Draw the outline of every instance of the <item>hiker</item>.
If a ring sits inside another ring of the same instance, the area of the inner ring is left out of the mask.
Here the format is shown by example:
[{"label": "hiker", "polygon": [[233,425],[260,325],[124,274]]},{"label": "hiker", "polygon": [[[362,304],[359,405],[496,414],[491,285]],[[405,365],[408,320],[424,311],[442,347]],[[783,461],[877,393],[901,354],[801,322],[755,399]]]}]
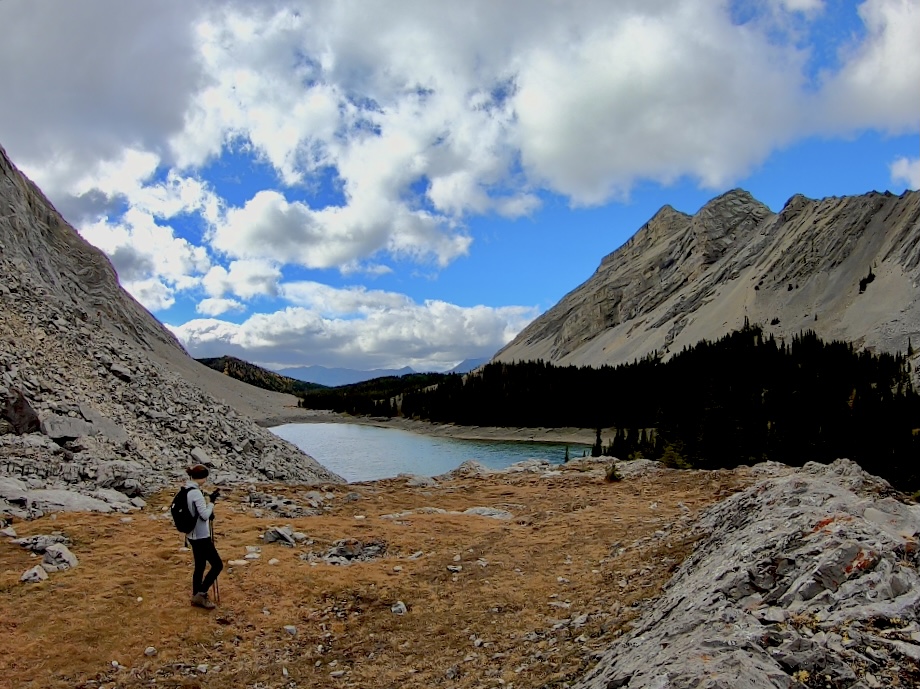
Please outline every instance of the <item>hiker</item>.
[{"label": "hiker", "polygon": [[[187,535],[194,557],[194,568],[192,582],[192,592],[191,605],[213,610],[215,604],[208,597],[208,591],[215,582],[223,567],[222,561],[214,546],[210,524],[214,517],[213,504],[219,495],[219,489],[215,489],[210,495],[210,503],[206,501],[201,488],[210,474],[206,466],[198,464],[185,470],[190,480],[185,484],[188,489],[187,498],[189,511],[198,516],[194,527]],[[210,564],[210,568],[205,578],[204,574],[206,564]]]}]

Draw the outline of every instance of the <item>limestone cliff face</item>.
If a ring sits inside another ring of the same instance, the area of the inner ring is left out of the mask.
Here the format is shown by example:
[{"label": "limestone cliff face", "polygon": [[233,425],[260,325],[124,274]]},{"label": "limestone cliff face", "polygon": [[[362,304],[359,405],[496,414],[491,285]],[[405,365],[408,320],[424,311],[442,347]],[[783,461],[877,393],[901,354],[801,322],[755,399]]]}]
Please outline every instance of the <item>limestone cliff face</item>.
[{"label": "limestone cliff face", "polygon": [[746,317],[782,338],[810,328],[826,339],[844,339],[880,351],[905,351],[909,337],[920,343],[920,192],[906,192],[900,196],[872,193],[862,196],[811,200],[796,194],[777,215],[742,189],[717,196],[692,217],[665,206],[624,245],[603,259],[595,274],[526,328],[494,358],[499,361],[542,359],[553,363],[596,366],[626,362],[658,350],[666,355],[703,339],[714,339],[742,325]]},{"label": "limestone cliff face", "polygon": [[[191,359],[170,332],[121,288],[109,259],[83,240],[30,181],[17,170],[0,147],[0,478],[28,479],[30,488],[69,487],[88,494],[100,489],[114,489],[135,497],[183,475],[183,467],[199,462],[211,464],[218,480],[263,479],[313,481],[342,481],[305,454],[247,418],[242,400],[248,395],[267,394],[207,368]],[[292,397],[275,394],[279,412]],[[6,509],[0,493],[0,514]]]},{"label": "limestone cliff face", "polygon": [[104,254],[81,238],[61,216],[34,183],[21,175],[0,146],[0,197],[4,205],[0,228],[0,250],[20,273],[32,272],[47,290],[47,297],[75,309],[81,319],[126,336],[143,346],[151,347],[155,341],[184,352],[183,348],[167,329],[120,287],[115,270]]}]

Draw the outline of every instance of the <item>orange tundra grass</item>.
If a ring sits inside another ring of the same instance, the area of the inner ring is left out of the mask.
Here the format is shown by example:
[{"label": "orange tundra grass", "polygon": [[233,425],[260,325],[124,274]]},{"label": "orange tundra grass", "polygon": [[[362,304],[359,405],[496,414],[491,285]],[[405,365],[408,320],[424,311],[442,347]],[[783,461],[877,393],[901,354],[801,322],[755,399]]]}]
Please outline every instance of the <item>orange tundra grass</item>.
[{"label": "orange tundra grass", "polygon": [[[215,541],[224,562],[244,558],[247,546],[262,546],[261,558],[243,566],[227,566],[219,580],[221,605],[211,613],[189,605],[192,559],[165,510],[174,491],[162,491],[128,521],[120,514],[70,513],[14,524],[19,536],[63,531],[80,563],[76,569],[53,574],[42,584],[21,584],[18,577],[41,560],[4,538],[0,544],[0,686],[21,688],[124,687],[478,687],[512,683],[517,688],[551,685],[584,672],[593,651],[606,647],[637,613],[632,605],[655,596],[694,545],[686,533],[633,546],[681,516],[680,501],[695,515],[706,506],[754,481],[740,472],[661,471],[611,484],[604,481],[604,465],[575,461],[554,478],[522,473],[453,479],[429,488],[409,488],[399,479],[335,486],[259,486],[258,490],[306,504],[302,495],[315,487],[334,494],[324,515],[284,519],[267,510],[259,518],[245,502],[245,488],[224,489],[216,510]],[[383,540],[388,548],[383,558],[344,566],[321,563],[314,566],[298,557],[309,550],[321,556],[336,539]],[[395,521],[380,516],[427,507],[459,512],[475,505],[507,509],[515,516],[509,521],[470,515],[416,514]],[[262,543],[261,535],[271,527],[287,525],[308,535],[314,544],[292,548]],[[585,626],[553,628],[560,620],[588,614]],[[390,610],[398,600],[409,610],[401,616]],[[349,502],[343,498],[352,491],[362,497]]]}]

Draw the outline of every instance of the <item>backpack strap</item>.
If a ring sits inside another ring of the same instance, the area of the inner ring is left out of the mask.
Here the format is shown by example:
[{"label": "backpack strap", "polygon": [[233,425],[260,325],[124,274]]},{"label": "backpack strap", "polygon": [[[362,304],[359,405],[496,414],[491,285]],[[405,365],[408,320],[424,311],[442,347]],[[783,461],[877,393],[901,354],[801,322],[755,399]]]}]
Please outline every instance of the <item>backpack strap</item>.
[{"label": "backpack strap", "polygon": [[[187,486],[182,489],[186,491],[186,503],[188,506],[188,494],[195,490],[201,492],[199,487],[192,488]],[[201,518],[196,506],[195,507],[194,501],[189,509],[190,513],[194,512],[196,519],[200,520]]]}]

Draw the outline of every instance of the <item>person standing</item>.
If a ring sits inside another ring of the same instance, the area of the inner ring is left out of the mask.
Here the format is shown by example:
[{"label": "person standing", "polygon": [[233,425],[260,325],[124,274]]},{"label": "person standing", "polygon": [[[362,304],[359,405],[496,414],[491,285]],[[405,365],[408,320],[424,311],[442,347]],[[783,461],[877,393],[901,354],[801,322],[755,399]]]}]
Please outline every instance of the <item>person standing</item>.
[{"label": "person standing", "polygon": [[[189,512],[198,516],[195,526],[187,535],[194,557],[191,605],[211,610],[217,606],[208,598],[208,592],[223,569],[223,563],[216,549],[211,535],[210,524],[214,517],[214,503],[219,495],[219,489],[215,489],[209,496],[210,502],[206,501],[202,488],[209,474],[208,468],[200,463],[185,470],[190,479],[186,483]],[[206,576],[205,569],[207,565],[211,565]]]}]

